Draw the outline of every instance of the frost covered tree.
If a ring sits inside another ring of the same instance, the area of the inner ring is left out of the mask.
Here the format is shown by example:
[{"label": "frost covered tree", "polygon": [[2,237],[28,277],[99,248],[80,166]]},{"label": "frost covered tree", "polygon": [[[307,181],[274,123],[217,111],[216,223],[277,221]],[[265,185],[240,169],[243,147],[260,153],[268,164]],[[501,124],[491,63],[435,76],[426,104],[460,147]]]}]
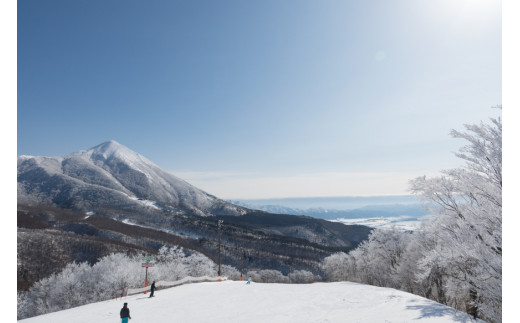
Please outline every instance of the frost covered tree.
[{"label": "frost covered tree", "polygon": [[[87,263],[70,263],[60,272],[52,275],[37,282],[25,293],[18,293],[18,318],[20,319],[65,309],[112,298],[118,290],[143,287],[144,275],[140,255],[130,256],[120,254],[111,254],[102,258],[92,266]],[[149,279],[158,280],[173,281],[188,276],[216,276],[216,264],[204,255],[193,251],[188,257],[181,247],[162,247],[159,252],[156,265],[149,272]],[[239,271],[229,266],[225,266],[225,271],[236,276]]]},{"label": "frost covered tree", "polygon": [[371,232],[368,241],[362,244],[361,249],[367,255],[363,261],[365,274],[370,277],[371,284],[378,286],[394,287],[398,287],[395,280],[395,276],[397,271],[407,244],[409,234],[393,229],[391,230],[375,230]]},{"label": "frost covered tree", "polygon": [[304,270],[295,270],[288,274],[289,281],[292,283],[302,284],[306,284],[311,283],[317,280],[319,280],[320,276],[315,276],[312,272]]},{"label": "frost covered tree", "polygon": [[444,171],[440,177],[431,178],[419,177],[410,182],[412,192],[418,196],[435,216],[424,228],[423,233],[428,237],[420,242],[424,250],[418,266],[421,279],[440,279],[444,285],[443,292],[448,299],[467,299],[466,312],[493,322],[499,322],[501,315],[502,265],[502,122],[500,117],[487,124],[465,125],[467,132],[452,131],[452,137],[464,139],[470,143],[461,149],[457,156],[466,161],[466,165],[460,168]]},{"label": "frost covered tree", "polygon": [[328,281],[355,281],[353,274],[349,275],[349,269],[354,268],[355,262],[349,267],[349,255],[343,252],[337,252],[325,258],[322,263],[321,267],[324,272]]},{"label": "frost covered tree", "polygon": [[194,253],[184,259],[184,261],[187,267],[187,270],[190,276],[198,277],[203,276],[217,276],[217,265],[207,257],[199,253]]},{"label": "frost covered tree", "polygon": [[398,273],[405,250],[410,239],[410,234],[393,229],[389,230],[373,230],[369,236],[368,240],[362,243],[354,250],[348,254],[342,253],[337,253],[325,258],[322,264],[322,268],[326,274],[328,280],[333,281],[347,280],[379,286],[399,288]]},{"label": "frost covered tree", "polygon": [[425,221],[420,229],[411,234],[392,230],[374,230],[366,241],[348,254],[338,253],[324,259],[322,267],[329,280],[347,280],[387,287],[397,288],[423,296],[467,312],[490,322],[501,322],[502,260],[502,127],[501,117],[476,125],[466,125],[466,132],[452,131],[452,137],[465,139],[468,143],[456,155],[467,163],[462,167],[441,172],[441,176],[432,178],[420,177],[410,181],[411,191],[420,198],[433,216]]},{"label": "frost covered tree", "polygon": [[186,258],[183,248],[175,246],[171,247],[164,246],[159,249],[158,254],[156,258],[156,263],[152,270],[150,270],[150,278],[157,281],[162,280],[168,281],[169,280],[174,281],[180,279],[189,275],[184,259]]},{"label": "frost covered tree", "polygon": [[252,271],[248,271],[246,276],[250,276],[254,282],[267,283],[289,283],[289,279],[286,275],[285,277],[280,271],[277,270],[265,269],[264,270]]},{"label": "frost covered tree", "polygon": [[222,276],[226,277],[231,280],[240,280],[241,276],[241,275],[240,271],[236,269],[236,268],[229,265],[223,265],[221,266],[222,270]]}]

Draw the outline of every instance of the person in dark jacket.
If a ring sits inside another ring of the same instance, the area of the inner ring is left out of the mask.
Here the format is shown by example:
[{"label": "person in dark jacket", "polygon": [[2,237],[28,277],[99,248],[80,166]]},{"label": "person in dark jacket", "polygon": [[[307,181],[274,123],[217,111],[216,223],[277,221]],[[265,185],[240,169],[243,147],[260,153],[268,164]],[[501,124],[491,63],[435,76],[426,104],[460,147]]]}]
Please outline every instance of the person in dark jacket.
[{"label": "person in dark jacket", "polygon": [[151,285],[151,292],[149,297],[153,297],[154,296],[155,286],[155,281],[153,281],[153,283]]},{"label": "person in dark jacket", "polygon": [[130,315],[130,311],[128,307],[127,308],[127,303],[124,303],[124,305],[120,312],[120,316],[122,320],[122,323],[128,323],[128,320],[131,319]]}]

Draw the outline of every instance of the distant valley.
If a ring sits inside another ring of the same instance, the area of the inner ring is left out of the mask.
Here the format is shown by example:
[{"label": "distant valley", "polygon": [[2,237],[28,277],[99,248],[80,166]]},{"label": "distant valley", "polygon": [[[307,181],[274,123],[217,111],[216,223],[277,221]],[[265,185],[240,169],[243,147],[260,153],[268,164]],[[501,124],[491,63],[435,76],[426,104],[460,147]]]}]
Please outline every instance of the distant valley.
[{"label": "distant valley", "polygon": [[247,200],[235,200],[229,201],[235,204],[241,206],[273,213],[281,213],[297,215],[304,215],[350,225],[365,225],[374,228],[386,228],[393,227],[404,230],[413,230],[419,227],[421,219],[429,214],[417,200],[414,196],[408,195],[401,196],[379,196],[357,197],[325,197],[303,198],[269,199]]}]

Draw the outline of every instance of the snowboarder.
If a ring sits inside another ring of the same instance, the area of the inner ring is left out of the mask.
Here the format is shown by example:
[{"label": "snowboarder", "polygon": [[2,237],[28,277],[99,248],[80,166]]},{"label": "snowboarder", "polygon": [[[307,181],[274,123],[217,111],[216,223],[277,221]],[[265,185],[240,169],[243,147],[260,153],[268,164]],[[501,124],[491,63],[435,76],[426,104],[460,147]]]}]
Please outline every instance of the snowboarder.
[{"label": "snowboarder", "polygon": [[248,280],[246,284],[250,284],[251,282],[251,278],[249,275]]},{"label": "snowboarder", "polygon": [[154,297],[155,285],[155,281],[153,281],[153,283],[151,285],[151,292],[149,297],[152,298],[150,297]]},{"label": "snowboarder", "polygon": [[128,307],[127,308],[127,303],[124,303],[124,305],[120,312],[120,316],[122,320],[122,323],[128,323],[128,320],[131,319],[130,315],[130,311]]}]

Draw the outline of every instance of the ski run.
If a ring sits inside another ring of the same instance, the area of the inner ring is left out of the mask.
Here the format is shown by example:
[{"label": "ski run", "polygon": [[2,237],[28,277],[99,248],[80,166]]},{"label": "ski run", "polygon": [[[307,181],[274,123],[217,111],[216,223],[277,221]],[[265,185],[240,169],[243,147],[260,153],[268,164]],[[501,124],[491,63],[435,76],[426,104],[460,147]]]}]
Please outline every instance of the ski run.
[{"label": "ski run", "polygon": [[187,284],[178,287],[156,290],[154,298],[149,298],[147,294],[139,294],[78,307],[26,319],[18,322],[35,323],[85,322],[108,323],[120,322],[119,313],[125,301],[130,309],[131,323],[146,322],[218,322],[237,322],[258,323],[293,322],[297,323],[312,322],[378,322],[385,323],[408,322],[484,322],[480,320],[474,320],[467,314],[427,299],[401,291],[348,282],[301,284],[268,284],[252,283],[248,286],[245,281],[224,281]]}]

